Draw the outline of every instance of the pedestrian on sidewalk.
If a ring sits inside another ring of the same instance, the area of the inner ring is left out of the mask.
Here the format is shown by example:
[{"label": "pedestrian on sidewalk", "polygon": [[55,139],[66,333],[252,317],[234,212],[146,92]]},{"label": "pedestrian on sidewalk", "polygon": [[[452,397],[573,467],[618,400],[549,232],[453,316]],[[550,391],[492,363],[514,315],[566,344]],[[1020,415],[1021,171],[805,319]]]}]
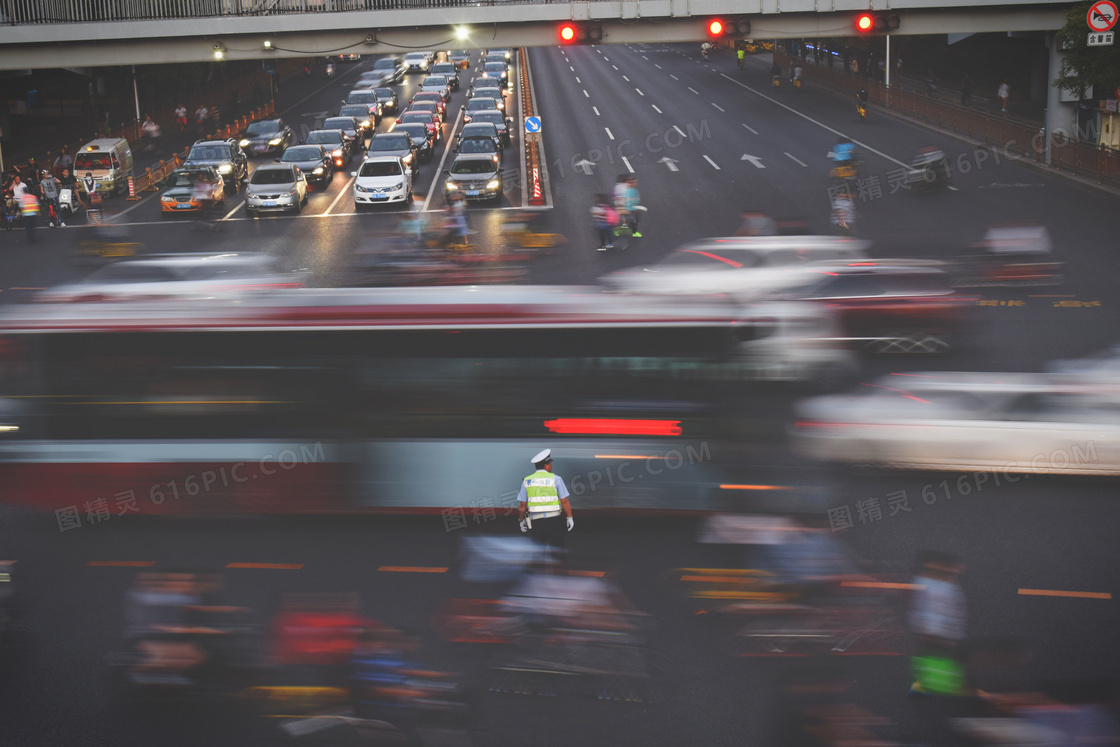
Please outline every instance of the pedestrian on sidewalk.
[{"label": "pedestrian on sidewalk", "polygon": [[966,107],[970,105],[974,87],[974,82],[970,74],[966,73],[961,84],[961,105]]},{"label": "pedestrian on sidewalk", "polygon": [[185,132],[187,124],[187,108],[181,103],[175,110],[176,121],[180,132]]},{"label": "pedestrian on sidewalk", "polygon": [[1010,87],[1007,79],[1005,78],[999,87],[997,93],[998,98],[1001,100],[1002,108],[1002,112],[1006,113],[1010,94]]}]

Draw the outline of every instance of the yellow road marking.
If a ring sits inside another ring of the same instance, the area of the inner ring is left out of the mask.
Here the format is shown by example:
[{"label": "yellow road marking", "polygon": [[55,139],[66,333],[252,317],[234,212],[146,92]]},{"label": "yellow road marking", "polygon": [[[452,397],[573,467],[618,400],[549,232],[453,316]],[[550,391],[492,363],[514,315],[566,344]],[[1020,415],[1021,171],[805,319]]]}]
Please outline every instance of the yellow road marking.
[{"label": "yellow road marking", "polygon": [[736,490],[785,490],[790,488],[784,486],[762,485],[736,484],[721,484],[719,489]]},{"label": "yellow road marking", "polygon": [[225,568],[242,569],[262,569],[285,570],[302,570],[303,564],[264,563],[229,563]]},{"label": "yellow road marking", "polygon": [[1109,593],[1088,592],[1032,589],[1025,589],[1021,588],[1017,591],[1019,595],[1064,597],[1100,599],[1110,600],[1113,596]]}]

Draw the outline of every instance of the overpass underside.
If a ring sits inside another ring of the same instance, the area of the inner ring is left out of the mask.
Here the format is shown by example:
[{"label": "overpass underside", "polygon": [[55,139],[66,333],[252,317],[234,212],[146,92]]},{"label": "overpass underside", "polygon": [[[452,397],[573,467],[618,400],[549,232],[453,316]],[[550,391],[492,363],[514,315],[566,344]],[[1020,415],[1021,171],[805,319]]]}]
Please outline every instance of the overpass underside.
[{"label": "overpass underside", "polygon": [[[556,44],[558,24],[571,20],[600,27],[604,44],[705,41],[707,21],[714,17],[750,21],[752,39],[810,38],[852,36],[855,13],[868,10],[869,3],[850,0],[756,0],[747,3],[724,0],[618,0],[614,2],[452,3],[445,0],[316,0],[315,9],[261,12],[262,7],[279,7],[279,0],[206,0],[10,0],[0,18],[10,25],[0,26],[0,70],[194,62],[222,59],[235,60],[322,56],[347,52],[378,55],[421,49],[545,46]],[[1064,25],[1066,5],[1044,3],[974,4],[964,0],[948,0],[935,8],[890,4],[901,21],[894,35],[911,35],[1054,30]],[[343,1],[348,8],[376,5],[378,9],[333,11]],[[196,12],[189,17],[167,17],[171,9],[182,14],[184,8]],[[875,10],[885,5],[874,0]]]}]

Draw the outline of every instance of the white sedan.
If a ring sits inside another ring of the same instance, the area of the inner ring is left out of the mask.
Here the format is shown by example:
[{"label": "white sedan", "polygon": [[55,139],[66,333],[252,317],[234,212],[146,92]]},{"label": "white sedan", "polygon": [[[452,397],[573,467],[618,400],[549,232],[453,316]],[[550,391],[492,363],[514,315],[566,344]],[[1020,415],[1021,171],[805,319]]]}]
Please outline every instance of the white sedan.
[{"label": "white sedan", "polygon": [[356,209],[368,204],[395,202],[412,202],[412,170],[406,167],[400,157],[387,155],[366,157],[357,171],[353,172],[354,180],[353,195]]},{"label": "white sedan", "polygon": [[1008,475],[1017,473],[1050,474],[1120,474],[1120,386],[1116,382],[1085,377],[1036,374],[958,373],[906,373],[887,376],[848,395],[810,398],[798,407],[793,443],[798,453],[821,460],[925,470],[972,471]]}]

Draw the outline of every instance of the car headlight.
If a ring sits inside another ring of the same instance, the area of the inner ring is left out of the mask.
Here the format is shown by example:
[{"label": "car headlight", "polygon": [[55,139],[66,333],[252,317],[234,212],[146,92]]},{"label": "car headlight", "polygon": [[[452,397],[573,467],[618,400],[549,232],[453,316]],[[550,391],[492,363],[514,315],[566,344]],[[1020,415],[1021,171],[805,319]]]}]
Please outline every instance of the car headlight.
[{"label": "car headlight", "polygon": [[164,195],[160,198],[162,202],[177,202],[177,198],[169,195]]},{"label": "car headlight", "polygon": [[296,196],[298,193],[298,188],[292,188],[288,193],[287,191],[286,196]]},{"label": "car headlight", "polygon": [[255,199],[256,197],[255,192],[254,194],[251,190],[246,192],[246,197],[250,199]]},{"label": "car headlight", "polygon": [[232,164],[223,164],[219,166],[218,171],[221,174],[226,174],[231,173],[232,169]]},{"label": "car headlight", "polygon": [[449,191],[454,191],[458,190],[458,186],[454,181],[448,180],[445,184],[445,188]]},{"label": "car headlight", "polygon": [[269,141],[269,145],[274,146],[280,145],[283,141],[283,138],[277,137],[279,138],[274,138],[270,140]]},{"label": "car headlight", "polygon": [[341,149],[336,149],[332,151],[332,156],[336,158],[339,158],[343,156],[343,150]]},{"label": "car headlight", "polygon": [[361,123],[362,128],[369,128],[371,123],[368,119]]},{"label": "car headlight", "polygon": [[322,174],[324,171],[323,167],[319,166],[321,167],[316,167],[313,171],[314,174]]},{"label": "car headlight", "polygon": [[241,139],[239,143],[240,147],[245,147],[249,145],[250,145],[251,141],[248,139]]},{"label": "car headlight", "polygon": [[394,190],[398,190],[403,189],[405,185],[404,181],[402,181],[398,183],[393,187]]},{"label": "car headlight", "polygon": [[497,189],[500,187],[501,183],[499,179],[494,179],[488,182],[486,189],[491,190]]}]

